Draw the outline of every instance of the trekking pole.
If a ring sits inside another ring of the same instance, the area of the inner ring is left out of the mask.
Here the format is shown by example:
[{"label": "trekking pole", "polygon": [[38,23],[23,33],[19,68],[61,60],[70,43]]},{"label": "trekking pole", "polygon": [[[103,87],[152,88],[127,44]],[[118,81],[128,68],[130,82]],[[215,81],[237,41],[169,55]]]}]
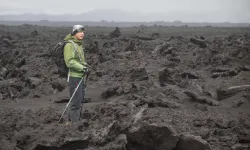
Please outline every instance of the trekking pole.
[{"label": "trekking pole", "polygon": [[[85,99],[86,91],[87,90],[85,90],[87,86],[87,82],[89,74],[86,75],[86,76],[84,88],[84,97]],[[81,118],[82,114],[83,102],[81,104],[80,114],[79,121]]]},{"label": "trekking pole", "polygon": [[70,99],[63,112],[58,122],[58,124],[61,120],[64,114],[68,107],[74,96],[76,92],[79,87],[79,86],[81,83],[83,79],[83,77],[82,77],[75,90]]}]

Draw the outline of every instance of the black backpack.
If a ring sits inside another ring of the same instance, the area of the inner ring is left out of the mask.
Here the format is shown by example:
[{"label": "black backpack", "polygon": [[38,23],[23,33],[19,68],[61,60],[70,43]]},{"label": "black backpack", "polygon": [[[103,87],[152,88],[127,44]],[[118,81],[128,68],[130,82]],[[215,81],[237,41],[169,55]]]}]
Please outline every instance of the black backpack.
[{"label": "black backpack", "polygon": [[67,77],[68,75],[68,71],[69,71],[65,63],[64,58],[64,47],[67,43],[71,43],[75,46],[74,47],[75,52],[77,52],[77,48],[74,42],[70,40],[69,41],[65,41],[57,43],[57,44],[54,48],[52,52],[52,56],[58,68],[58,73],[60,76],[61,77]]}]

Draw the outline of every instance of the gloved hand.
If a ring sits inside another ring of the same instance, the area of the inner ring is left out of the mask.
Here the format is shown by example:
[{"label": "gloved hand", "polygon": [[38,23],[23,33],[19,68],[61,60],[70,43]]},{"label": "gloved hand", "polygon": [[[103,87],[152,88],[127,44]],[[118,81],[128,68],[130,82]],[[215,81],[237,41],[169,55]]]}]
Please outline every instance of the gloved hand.
[{"label": "gloved hand", "polygon": [[90,70],[87,68],[83,68],[83,70],[84,74],[90,75],[88,74],[90,74]]},{"label": "gloved hand", "polygon": [[85,73],[89,71],[89,69],[87,68],[83,68],[83,72]]}]

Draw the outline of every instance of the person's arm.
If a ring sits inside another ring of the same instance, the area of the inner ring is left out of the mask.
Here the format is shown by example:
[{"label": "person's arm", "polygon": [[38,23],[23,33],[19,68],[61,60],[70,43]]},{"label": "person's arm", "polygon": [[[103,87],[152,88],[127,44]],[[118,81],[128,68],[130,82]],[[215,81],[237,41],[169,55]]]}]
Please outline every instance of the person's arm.
[{"label": "person's arm", "polygon": [[83,71],[86,67],[81,64],[76,60],[75,56],[75,52],[74,47],[71,43],[67,43],[64,48],[64,59],[65,63],[68,68],[73,68],[75,70],[79,71]]}]

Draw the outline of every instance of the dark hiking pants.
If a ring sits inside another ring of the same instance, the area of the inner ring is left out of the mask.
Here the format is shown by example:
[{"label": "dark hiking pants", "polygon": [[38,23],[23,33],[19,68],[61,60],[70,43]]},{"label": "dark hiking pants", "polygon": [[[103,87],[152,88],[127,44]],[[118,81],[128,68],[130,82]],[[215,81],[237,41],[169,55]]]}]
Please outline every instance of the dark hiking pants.
[{"label": "dark hiking pants", "polygon": [[[69,105],[69,111],[68,115],[70,123],[71,122],[75,122],[79,121],[80,117],[81,106],[81,102],[83,101],[85,93],[84,92],[84,79],[83,79],[76,92]],[[78,83],[80,82],[81,78],[70,77],[69,80],[69,88],[70,96],[71,98],[74,92],[77,87]]]}]

